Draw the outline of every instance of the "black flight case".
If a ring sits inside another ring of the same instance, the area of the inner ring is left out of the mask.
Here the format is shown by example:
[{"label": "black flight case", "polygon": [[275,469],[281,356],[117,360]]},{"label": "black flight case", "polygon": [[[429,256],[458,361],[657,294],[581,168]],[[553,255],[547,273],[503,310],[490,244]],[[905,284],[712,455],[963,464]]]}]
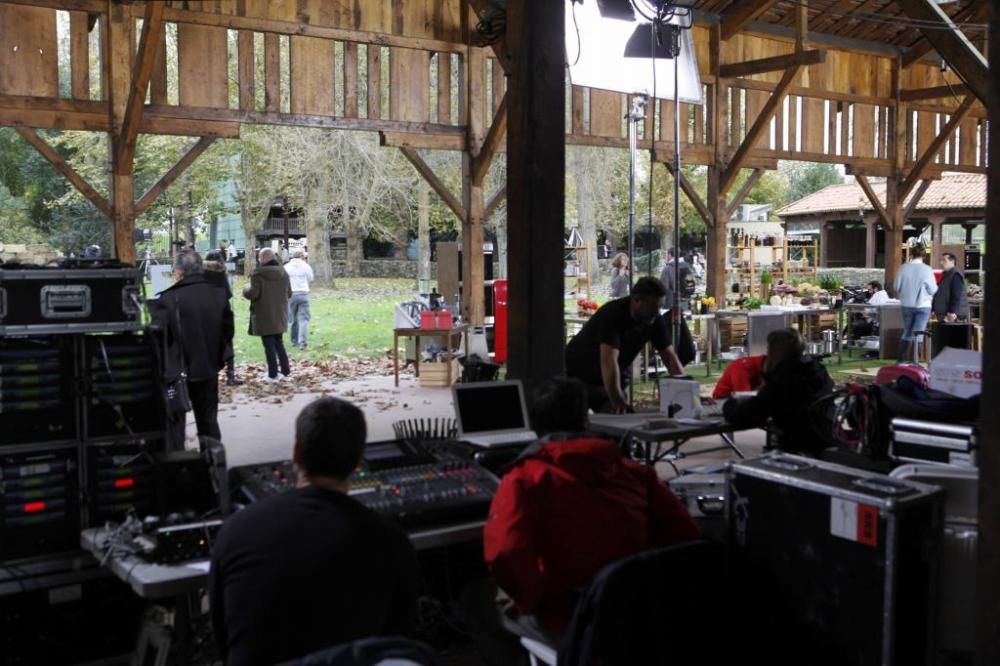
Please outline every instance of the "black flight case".
[{"label": "black flight case", "polygon": [[798,456],[774,454],[729,465],[727,495],[728,560],[741,594],[753,610],[751,632],[761,643],[760,648],[770,664],[881,666],[930,664],[935,650],[934,621],[938,572],[937,563],[942,534],[942,490],[936,487]]},{"label": "black flight case", "polygon": [[142,278],[138,268],[113,264],[92,264],[74,268],[0,267],[0,336],[132,331],[142,329]]}]

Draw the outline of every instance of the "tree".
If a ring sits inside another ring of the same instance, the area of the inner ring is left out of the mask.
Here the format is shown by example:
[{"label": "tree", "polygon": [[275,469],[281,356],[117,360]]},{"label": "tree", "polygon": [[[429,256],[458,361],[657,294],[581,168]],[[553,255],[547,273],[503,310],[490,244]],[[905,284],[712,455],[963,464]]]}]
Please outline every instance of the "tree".
[{"label": "tree", "polygon": [[835,165],[822,163],[804,163],[794,162],[782,164],[782,169],[785,173],[788,180],[788,187],[786,201],[791,203],[833,184],[840,184],[845,181]]}]

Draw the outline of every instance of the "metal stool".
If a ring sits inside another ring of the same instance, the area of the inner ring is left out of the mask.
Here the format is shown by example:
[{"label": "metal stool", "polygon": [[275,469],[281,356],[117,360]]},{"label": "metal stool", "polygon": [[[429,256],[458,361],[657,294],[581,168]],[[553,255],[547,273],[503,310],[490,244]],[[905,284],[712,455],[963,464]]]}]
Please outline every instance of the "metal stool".
[{"label": "metal stool", "polygon": [[914,331],[912,343],[913,361],[914,364],[920,364],[923,360],[928,361],[928,348],[927,343],[929,336],[929,331],[926,329],[922,331]]},{"label": "metal stool", "polygon": [[425,419],[421,418],[397,421],[392,424],[393,430],[397,439],[416,439],[420,440],[453,439],[457,437],[457,421],[453,418],[433,418]]}]

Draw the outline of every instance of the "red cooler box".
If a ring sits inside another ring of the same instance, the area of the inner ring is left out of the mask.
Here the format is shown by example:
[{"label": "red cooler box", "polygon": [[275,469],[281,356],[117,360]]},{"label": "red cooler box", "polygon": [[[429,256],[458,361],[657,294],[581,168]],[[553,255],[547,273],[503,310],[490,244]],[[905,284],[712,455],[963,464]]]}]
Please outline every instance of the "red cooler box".
[{"label": "red cooler box", "polygon": [[499,364],[505,363],[507,359],[508,347],[507,343],[508,317],[508,280],[495,280],[493,287],[494,309],[494,361]]}]

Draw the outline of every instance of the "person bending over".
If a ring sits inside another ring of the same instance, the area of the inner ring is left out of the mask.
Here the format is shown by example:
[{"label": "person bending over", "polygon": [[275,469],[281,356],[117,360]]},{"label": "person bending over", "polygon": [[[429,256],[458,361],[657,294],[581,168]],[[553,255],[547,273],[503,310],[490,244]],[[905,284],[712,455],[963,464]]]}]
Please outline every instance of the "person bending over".
[{"label": "person bending over", "polygon": [[810,405],[833,391],[833,382],[824,366],[813,356],[804,354],[804,344],[798,332],[792,329],[781,329],[769,333],[767,340],[767,354],[763,368],[764,384],[756,396],[743,399],[730,399],[723,405],[723,414],[728,422],[738,428],[762,427],[770,418],[781,433],[777,444],[781,450],[818,455],[825,445],[811,425]]},{"label": "person bending over", "polygon": [[701,533],[681,502],[673,495],[651,467],[627,459],[615,443],[583,432],[587,426],[587,400],[585,387],[576,379],[555,379],[540,386],[534,393],[531,411],[532,426],[543,439],[525,451],[503,479],[492,502],[484,534],[485,561],[497,585],[510,597],[521,615],[517,625],[527,634],[548,640],[564,632],[579,596],[603,566],[638,552],[698,539]]},{"label": "person bending over", "polygon": [[729,398],[735,393],[755,391],[759,389],[764,382],[763,371],[766,355],[756,355],[742,358],[732,361],[726,368],[713,391],[712,398],[718,400]]},{"label": "person bending over", "polygon": [[406,635],[412,630],[416,607],[417,569],[415,553],[405,534],[347,495],[348,479],[359,463],[366,438],[366,422],[361,410],[344,400],[322,397],[306,406],[296,419],[293,461],[300,475],[297,489],[256,502],[227,519],[213,548],[210,587],[213,630],[227,665],[274,664],[342,643],[377,635]]},{"label": "person bending over", "polygon": [[619,413],[629,411],[623,388],[629,380],[631,364],[646,343],[651,341],[671,375],[683,374],[683,368],[674,350],[671,331],[667,321],[660,313],[666,293],[663,283],[653,277],[642,277],[634,284],[629,297],[610,301],[596,311],[567,345],[566,354],[567,374],[583,381],[588,387],[588,399],[591,410]]}]

